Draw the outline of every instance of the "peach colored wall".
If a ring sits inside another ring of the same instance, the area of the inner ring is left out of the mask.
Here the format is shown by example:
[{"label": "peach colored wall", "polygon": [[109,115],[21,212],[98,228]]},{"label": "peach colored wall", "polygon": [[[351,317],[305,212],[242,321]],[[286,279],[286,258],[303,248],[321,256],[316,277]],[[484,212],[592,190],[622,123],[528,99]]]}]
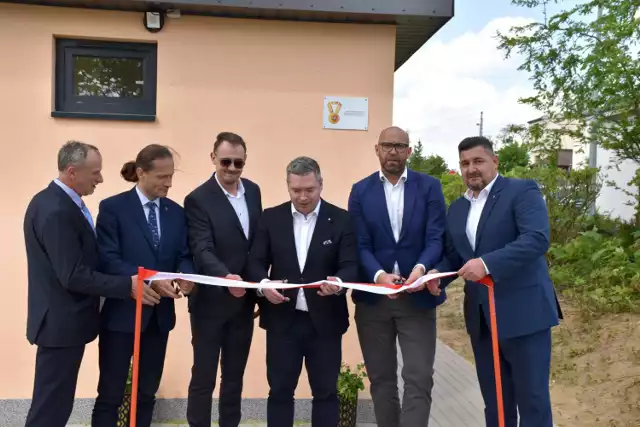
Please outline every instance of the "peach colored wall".
[{"label": "peach colored wall", "polygon": [[[4,273],[4,293],[0,301],[0,399],[31,398],[35,350],[25,339],[27,284],[22,225],[24,211],[31,197],[56,176],[56,153],[62,143],[73,138],[96,144],[103,152],[105,181],[86,202],[95,216],[99,200],[130,188],[118,175],[121,164],[133,158],[144,145],[153,142],[172,145],[180,154],[179,168],[170,197],[182,204],[184,196],[212,173],[209,155],[215,134],[226,129],[239,133],[248,141],[248,162],[245,175],[261,184],[265,208],[287,199],[284,170],[287,162],[297,155],[308,155],[318,159],[325,177],[324,198],[345,207],[351,184],[377,168],[373,147],[380,129],[391,124],[395,32],[394,27],[187,17],[167,20],[164,30],[153,35],[142,27],[142,14],[132,13],[0,4],[0,41],[2,56],[0,63],[0,127],[4,165],[0,172],[0,182],[4,182],[0,229],[4,244],[0,248],[0,267]],[[51,118],[54,36],[72,36],[113,40],[158,41],[158,120],[154,124]],[[188,317],[183,300],[177,305],[178,326],[171,334],[165,372],[160,392],[161,397],[186,397],[192,357]],[[370,131],[324,131],[321,124],[322,101],[325,95],[362,96],[369,98]],[[264,332],[257,327],[245,382],[245,397],[265,397],[267,392],[264,363]],[[83,362],[76,396],[94,398],[97,381],[97,340],[89,345]],[[344,359],[354,364],[362,360],[353,323],[344,341]],[[301,379],[297,396],[309,397],[307,380]]]}]

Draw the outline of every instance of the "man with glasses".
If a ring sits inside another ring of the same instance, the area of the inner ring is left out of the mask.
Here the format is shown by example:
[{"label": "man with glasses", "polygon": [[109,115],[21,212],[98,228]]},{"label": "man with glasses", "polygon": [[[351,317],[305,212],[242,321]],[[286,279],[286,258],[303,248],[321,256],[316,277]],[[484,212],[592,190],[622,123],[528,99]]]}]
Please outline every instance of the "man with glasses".
[{"label": "man with glasses", "polygon": [[[413,283],[439,262],[442,256],[445,227],[446,207],[441,183],[434,177],[407,169],[406,163],[411,153],[408,134],[400,128],[391,127],[382,131],[375,149],[381,169],[353,185],[349,198],[348,209],[353,218],[357,233],[361,270],[365,275],[362,280],[379,284]],[[432,380],[436,341],[436,307],[445,300],[444,292],[438,296],[431,295],[422,286],[391,296],[384,296],[353,290],[352,296],[356,306],[355,319],[364,360],[369,377],[377,424],[381,427],[408,427],[428,425],[431,403]],[[398,392],[396,339],[398,339],[403,358],[402,377],[405,384],[401,410]]]},{"label": "man with glasses", "polygon": [[[188,227],[189,244],[198,274],[241,280],[246,276],[248,254],[262,209],[261,192],[258,185],[241,176],[246,160],[246,143],[239,135],[224,131],[217,136],[211,156],[216,171],[209,180],[197,188],[186,197],[184,204]],[[219,405],[219,426],[224,427],[238,427],[241,417],[241,399],[244,373],[252,340],[253,328],[253,312],[256,300],[255,291],[238,288],[225,288],[199,284],[189,297],[189,308],[191,323],[194,360],[188,394],[187,419],[191,427],[211,427],[212,396],[217,376],[218,362],[221,356],[222,378]]]}]

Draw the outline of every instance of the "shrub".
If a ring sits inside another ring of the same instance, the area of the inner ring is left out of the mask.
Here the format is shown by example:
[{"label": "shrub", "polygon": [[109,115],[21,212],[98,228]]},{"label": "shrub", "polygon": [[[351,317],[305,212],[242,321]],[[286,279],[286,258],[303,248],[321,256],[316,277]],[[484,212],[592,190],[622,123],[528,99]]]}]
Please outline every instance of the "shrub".
[{"label": "shrub", "polygon": [[550,272],[555,285],[560,292],[579,301],[589,310],[601,312],[640,312],[640,231],[633,232],[631,244],[626,244],[624,236],[603,234],[594,228],[593,230],[582,232],[574,239],[565,244],[553,244],[549,250]]},{"label": "shrub", "polygon": [[338,380],[338,394],[340,399],[344,401],[351,401],[357,399],[358,391],[364,390],[364,380],[367,376],[363,363],[357,365],[355,370],[352,373],[351,369],[347,364],[343,363],[340,372]]}]

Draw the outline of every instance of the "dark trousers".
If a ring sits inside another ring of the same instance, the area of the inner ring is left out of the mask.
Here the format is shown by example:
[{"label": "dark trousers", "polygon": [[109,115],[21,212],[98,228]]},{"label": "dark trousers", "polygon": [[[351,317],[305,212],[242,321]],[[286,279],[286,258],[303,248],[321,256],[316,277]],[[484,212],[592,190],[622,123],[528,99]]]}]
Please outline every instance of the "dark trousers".
[{"label": "dark trousers", "polygon": [[291,329],[285,332],[267,330],[267,377],[270,388],[267,409],[267,423],[269,427],[291,427],[294,422],[294,396],[304,360],[312,395],[312,427],[337,427],[339,419],[339,403],[337,395],[337,383],[342,357],[342,335],[322,336],[318,335],[307,312],[296,311],[296,319]]},{"label": "dark trousers", "polygon": [[[503,398],[505,417],[505,427],[517,427],[518,411],[520,416],[520,427],[553,427],[549,385],[551,350],[551,329],[546,329],[539,332],[521,337],[499,340],[499,345]],[[471,339],[476,365],[477,374],[485,404],[486,427],[498,427],[496,392],[491,336],[489,328],[484,316],[480,310],[481,322],[480,335]]]},{"label": "dark trousers", "polygon": [[187,419],[190,427],[210,427],[212,416],[212,397],[216,383],[219,359],[221,367],[221,377],[219,407],[219,427],[237,427],[241,419],[241,405],[244,373],[246,366],[252,340],[254,322],[252,309],[244,309],[227,320],[214,317],[208,317],[191,315],[192,342],[194,359],[188,392]]},{"label": "dark trousers", "polygon": [[[397,299],[381,298],[375,303],[356,303],[355,319],[364,360],[371,386],[371,393],[378,427],[409,427],[428,426],[432,399],[431,394],[433,386],[433,366],[435,357],[436,337],[436,310],[416,307],[408,295],[401,294]],[[398,393],[397,360],[396,338],[399,342],[403,359],[402,377],[404,384],[403,402],[401,407]]]},{"label": "dark trousers", "polygon": [[65,427],[72,412],[79,370],[85,349],[85,345],[73,347],[37,347],[36,364],[33,395],[31,406],[27,416],[25,427]]},{"label": "dark trousers", "polygon": [[[118,418],[118,407],[122,404],[131,360],[133,354],[134,334],[132,333],[110,331],[102,329],[99,336],[99,362],[100,374],[98,386],[98,393],[93,410],[91,427],[116,427]],[[151,423],[155,401],[155,396],[158,390],[162,376],[169,332],[159,331],[155,315],[141,334],[138,385],[137,427],[149,427]]]}]

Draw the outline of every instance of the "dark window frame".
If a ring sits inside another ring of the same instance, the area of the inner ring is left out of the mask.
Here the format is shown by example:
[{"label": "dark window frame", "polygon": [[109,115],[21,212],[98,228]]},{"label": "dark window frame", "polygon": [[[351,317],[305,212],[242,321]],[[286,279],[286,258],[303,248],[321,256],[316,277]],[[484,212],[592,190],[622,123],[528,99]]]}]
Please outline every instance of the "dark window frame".
[{"label": "dark window frame", "polygon": [[[55,71],[55,107],[51,114],[54,117],[87,118],[122,120],[154,121],[156,117],[157,85],[157,43],[120,42],[63,38],[56,38]],[[78,97],[74,95],[74,79],[73,56],[78,54],[86,56],[118,57],[139,59],[143,61],[143,96],[138,98]]]}]

